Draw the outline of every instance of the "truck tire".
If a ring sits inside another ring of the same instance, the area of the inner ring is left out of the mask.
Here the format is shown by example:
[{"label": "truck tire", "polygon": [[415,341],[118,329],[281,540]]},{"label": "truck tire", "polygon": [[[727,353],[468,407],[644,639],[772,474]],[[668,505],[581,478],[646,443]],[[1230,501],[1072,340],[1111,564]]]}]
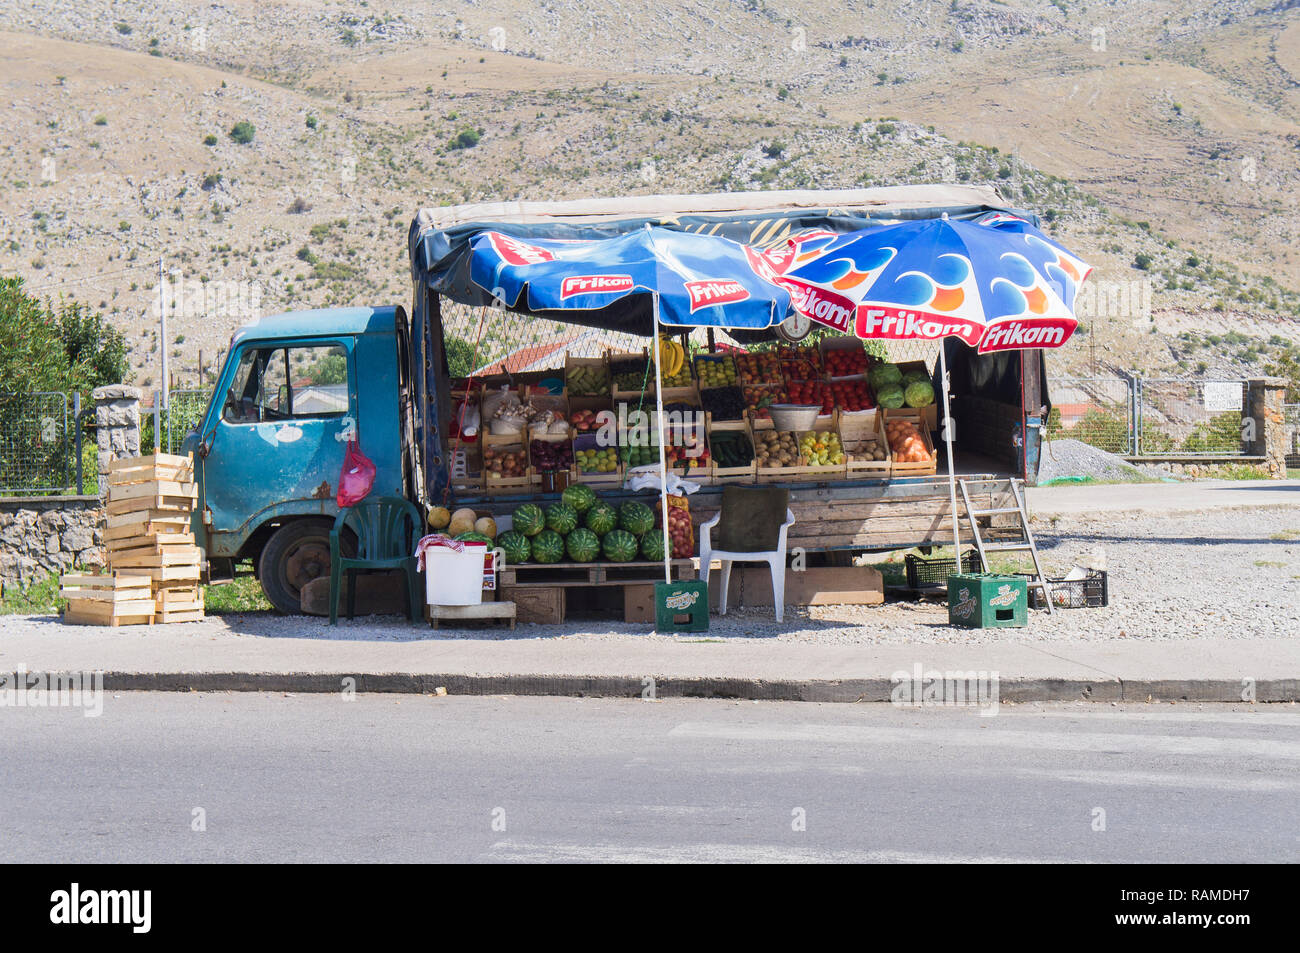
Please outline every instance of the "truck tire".
[{"label": "truck tire", "polygon": [[301,590],[310,581],[330,574],[330,534],[333,524],[330,520],[307,518],[287,523],[275,531],[262,550],[259,560],[259,581],[267,598],[279,612],[291,615],[301,614]]}]

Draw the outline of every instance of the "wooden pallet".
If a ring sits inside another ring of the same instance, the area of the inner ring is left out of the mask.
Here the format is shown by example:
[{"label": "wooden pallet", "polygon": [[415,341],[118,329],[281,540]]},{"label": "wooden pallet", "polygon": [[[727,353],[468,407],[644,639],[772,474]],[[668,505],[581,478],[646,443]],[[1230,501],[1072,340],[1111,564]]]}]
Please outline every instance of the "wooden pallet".
[{"label": "wooden pallet", "polygon": [[155,605],[150,586],[152,580],[142,575],[118,573],[110,575],[67,575],[62,577],[60,594],[69,604],[63,619],[66,623],[116,626],[134,624],[149,624],[154,621]]},{"label": "wooden pallet", "polygon": [[[509,565],[499,572],[499,585],[513,587],[574,587],[643,584],[663,581],[663,563],[655,561],[637,561],[622,563],[568,563],[540,564],[530,563]],[[675,559],[670,561],[673,579],[685,579],[694,577],[694,562],[690,559]]]}]

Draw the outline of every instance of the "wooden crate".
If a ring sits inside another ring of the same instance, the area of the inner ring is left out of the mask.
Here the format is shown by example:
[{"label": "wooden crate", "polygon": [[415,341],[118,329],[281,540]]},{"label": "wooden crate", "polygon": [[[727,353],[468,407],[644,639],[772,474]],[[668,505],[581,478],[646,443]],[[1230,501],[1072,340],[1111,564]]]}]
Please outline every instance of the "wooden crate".
[{"label": "wooden crate", "polygon": [[180,515],[188,517],[195,507],[195,498],[191,496],[168,496],[164,495],[123,499],[113,499],[110,492],[110,497],[105,506],[106,515],[110,518],[108,525],[121,525],[121,521],[116,524],[112,522],[111,517],[151,511],[170,516]]},{"label": "wooden crate", "polygon": [[523,451],[527,465],[524,475],[512,477],[491,477],[484,464],[482,486],[489,495],[504,495],[527,492],[535,486],[540,486],[540,476],[532,470],[529,448],[529,436],[526,428],[521,433],[513,434],[493,435],[489,433],[481,433],[480,439],[484,450]]},{"label": "wooden crate", "polygon": [[[756,474],[759,482],[771,483],[794,482],[812,482],[845,479],[846,464],[827,466],[805,466],[769,467],[756,466]],[[815,432],[828,432],[829,428],[814,426]],[[797,442],[802,432],[789,431],[794,434]],[[834,415],[827,415],[828,419],[834,420]]]},{"label": "wooden crate", "polygon": [[109,548],[129,547],[134,541],[142,539],[155,539],[164,543],[183,542],[187,541],[193,545],[194,539],[191,529],[191,520],[189,516],[174,516],[162,518],[156,518],[146,512],[126,515],[117,524],[106,527],[103,531],[104,545]]},{"label": "wooden crate", "polygon": [[[633,361],[642,362],[650,366],[650,370],[643,374],[644,389],[652,395],[655,380],[653,366],[648,349],[644,349],[639,352],[618,352],[610,351],[606,353],[606,362],[610,365],[622,361],[632,362]],[[614,401],[629,401],[634,403],[641,397],[642,389],[636,389],[616,388],[613,381],[613,376],[611,370],[611,394]]]},{"label": "wooden crate", "polygon": [[[840,413],[840,433],[845,452],[850,458],[846,465],[846,476],[850,479],[889,479],[892,455],[883,431],[883,417],[877,408],[871,411]],[[860,455],[864,449],[873,445],[879,446],[885,453],[884,460],[863,459]]]},{"label": "wooden crate", "polygon": [[196,546],[170,546],[153,549],[147,547],[108,553],[108,560],[111,568],[158,568],[184,566],[198,567],[202,560],[202,551]]},{"label": "wooden crate", "polygon": [[[485,477],[482,461],[482,449],[481,440],[484,432],[480,431],[479,439],[468,441],[453,437],[449,444],[452,466],[449,481],[453,491],[476,492],[483,490]],[[457,468],[455,462],[458,456],[463,453],[464,471],[460,475],[456,475]]]},{"label": "wooden crate", "polygon": [[743,435],[752,454],[754,447],[751,425],[746,421],[711,421],[708,429],[711,458],[711,481],[717,484],[732,483],[753,483],[757,475],[756,463],[751,461],[748,466],[734,467],[724,467],[719,464],[713,449],[713,436],[718,433],[739,433]]},{"label": "wooden crate", "polygon": [[109,463],[108,482],[110,487],[140,483],[161,482],[192,483],[194,479],[194,466],[191,454],[183,456],[160,453],[141,457],[122,458]]},{"label": "wooden crate", "polygon": [[937,456],[923,412],[915,409],[901,408],[883,410],[883,421],[886,426],[890,420],[907,420],[915,425],[930,454],[930,462],[926,463],[900,462],[891,450],[891,477],[911,477],[935,475],[937,471]]},{"label": "wooden crate", "polygon": [[580,449],[584,450],[600,448],[597,434],[588,433],[579,435],[573,438],[575,461],[570,474],[570,482],[583,484],[596,488],[617,488],[622,486],[626,469],[621,453],[619,453],[619,460],[616,470],[608,472],[583,472],[577,467],[576,452]]},{"label": "wooden crate", "polygon": [[204,618],[204,601],[202,589],[195,584],[177,585],[167,583],[155,583],[154,593],[156,621],[161,623],[197,621]]},{"label": "wooden crate", "polygon": [[603,393],[584,393],[580,394],[574,393],[569,383],[571,371],[576,368],[582,366],[593,367],[603,372],[606,384],[610,385],[608,367],[604,356],[591,358],[576,357],[571,355],[566,355],[564,374],[566,396],[571,397],[599,396],[608,397],[611,389],[608,385]]},{"label": "wooden crate", "polygon": [[155,605],[151,589],[151,580],[147,575],[116,573],[107,575],[66,575],[61,578],[60,596],[68,600],[69,604],[63,619],[66,623],[116,626],[135,624],[152,624],[155,616]]}]

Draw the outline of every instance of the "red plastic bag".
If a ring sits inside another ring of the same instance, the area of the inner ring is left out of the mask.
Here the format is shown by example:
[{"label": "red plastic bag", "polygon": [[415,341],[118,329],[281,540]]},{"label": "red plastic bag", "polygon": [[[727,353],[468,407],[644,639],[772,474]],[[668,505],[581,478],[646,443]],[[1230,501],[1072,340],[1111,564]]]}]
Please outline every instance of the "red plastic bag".
[{"label": "red plastic bag", "polygon": [[361,452],[357,441],[348,441],[336,499],[339,506],[344,508],[353,506],[365,498],[372,489],[376,473],[375,464]]}]

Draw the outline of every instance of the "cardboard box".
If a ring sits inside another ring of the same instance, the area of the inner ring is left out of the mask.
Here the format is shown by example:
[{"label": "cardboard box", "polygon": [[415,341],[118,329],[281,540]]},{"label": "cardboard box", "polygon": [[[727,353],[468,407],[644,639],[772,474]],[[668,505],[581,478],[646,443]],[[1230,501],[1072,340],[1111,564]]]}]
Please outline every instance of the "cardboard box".
[{"label": "cardboard box", "polygon": [[[868,567],[815,567],[801,571],[787,570],[785,584],[785,605],[792,606],[833,605],[876,605],[884,603],[884,588],[882,575],[878,570]],[[731,589],[736,590],[737,576],[741,576],[740,597],[744,607],[772,606],[774,602],[770,571],[765,567],[733,567]],[[734,590],[730,601],[736,602]]]}]

